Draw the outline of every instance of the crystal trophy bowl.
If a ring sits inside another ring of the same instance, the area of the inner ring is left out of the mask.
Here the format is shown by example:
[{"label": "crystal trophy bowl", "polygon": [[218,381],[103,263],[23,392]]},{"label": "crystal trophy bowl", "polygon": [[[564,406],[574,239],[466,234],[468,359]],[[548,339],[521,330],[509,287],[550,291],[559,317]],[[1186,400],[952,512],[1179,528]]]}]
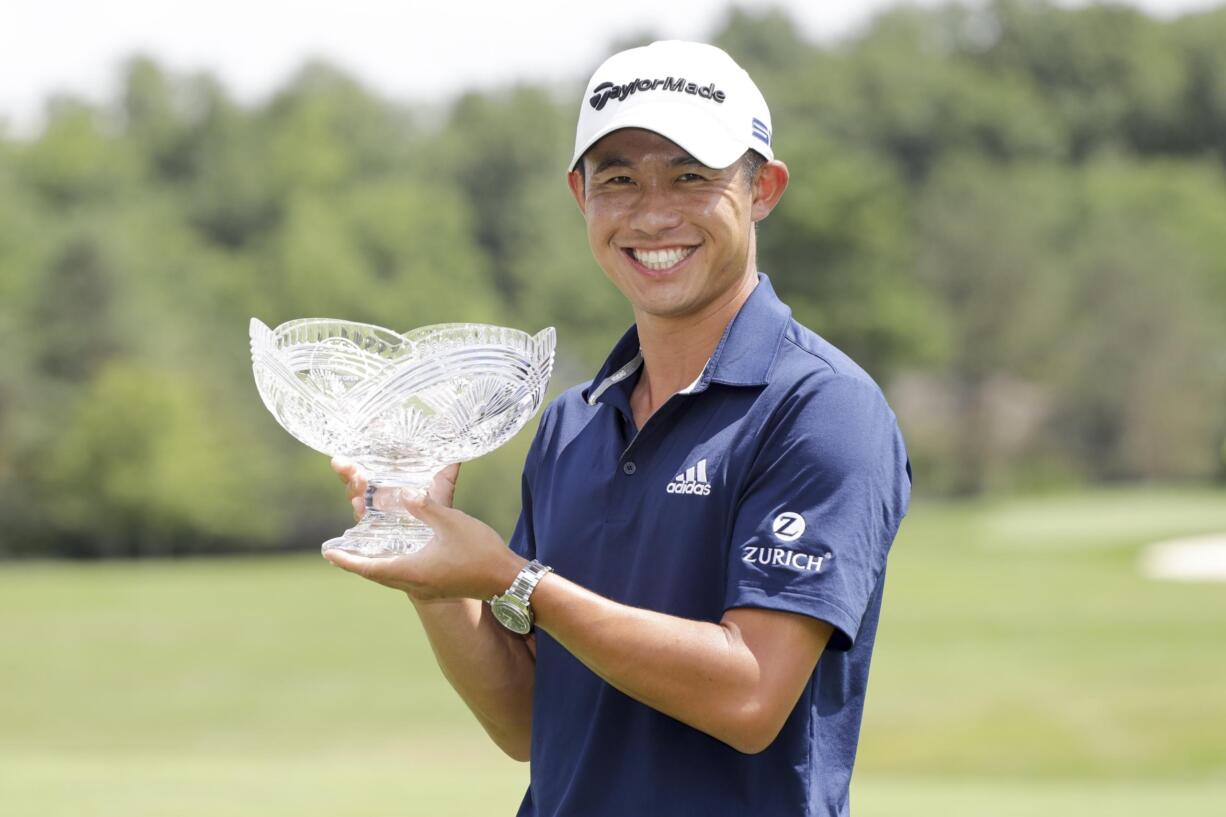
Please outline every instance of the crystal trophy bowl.
[{"label": "crystal trophy bowl", "polygon": [[367,511],[356,526],[323,544],[323,550],[338,548],[368,556],[392,556],[414,552],[424,546],[433,533],[425,523],[394,507],[376,508],[372,498],[378,488],[425,490],[438,470],[448,464],[476,458],[506,443],[541,407],[554,361],[555,331],[550,327],[533,336],[517,330],[489,325],[456,323],[427,326],[402,334],[378,326],[339,320],[310,318],[290,321],[272,329],[254,317],[249,324],[254,378],[264,405],[291,435],[317,451],[355,461],[368,476]]}]

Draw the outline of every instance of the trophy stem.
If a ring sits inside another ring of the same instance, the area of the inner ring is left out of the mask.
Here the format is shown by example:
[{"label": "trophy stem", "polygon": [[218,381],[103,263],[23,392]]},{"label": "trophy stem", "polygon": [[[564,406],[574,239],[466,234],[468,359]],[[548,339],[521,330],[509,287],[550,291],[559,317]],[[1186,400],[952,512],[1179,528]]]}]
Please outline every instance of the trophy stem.
[{"label": "trophy stem", "polygon": [[[391,488],[371,479],[367,494],[366,511],[361,520],[341,536],[330,539],[323,543],[322,550],[338,549],[368,557],[393,557],[412,553],[424,548],[433,535],[433,530],[424,522],[411,515],[394,502],[379,502],[380,507],[375,507],[374,498],[378,487]],[[400,489],[393,488],[386,491],[395,500]],[[418,490],[424,490],[424,486],[414,486]]]}]

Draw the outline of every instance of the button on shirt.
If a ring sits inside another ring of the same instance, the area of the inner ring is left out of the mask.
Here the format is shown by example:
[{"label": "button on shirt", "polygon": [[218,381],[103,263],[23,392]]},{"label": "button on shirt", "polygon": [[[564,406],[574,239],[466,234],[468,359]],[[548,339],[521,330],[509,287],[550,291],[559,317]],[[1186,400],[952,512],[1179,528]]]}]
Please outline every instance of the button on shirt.
[{"label": "button on shirt", "polygon": [[639,430],[635,427],[629,398],[643,366],[634,326],[623,336],[594,380],[565,392],[546,409],[524,466],[522,512],[510,545],[526,558],[537,558],[568,579],[620,603],[696,620],[718,622],[730,608],[755,607],[803,614],[831,623],[835,633],[778,738],[759,754],[747,755],[624,695],[595,675],[543,631],[538,631],[529,788],[519,817],[589,817],[637,815],[842,815],[848,812],[848,790],[882,595],[887,555],[910,498],[910,468],[894,415],[873,380],[847,356],[793,319],[763,274],[757,286],[726,330],[698,381],[665,402]]}]

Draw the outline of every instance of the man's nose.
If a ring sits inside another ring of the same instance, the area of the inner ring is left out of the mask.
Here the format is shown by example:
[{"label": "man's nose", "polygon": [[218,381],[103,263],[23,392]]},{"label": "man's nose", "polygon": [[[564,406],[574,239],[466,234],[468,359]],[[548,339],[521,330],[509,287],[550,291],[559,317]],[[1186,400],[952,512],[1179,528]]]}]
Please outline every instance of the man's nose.
[{"label": "man's nose", "polygon": [[627,227],[649,236],[658,235],[681,225],[683,221],[680,205],[675,196],[658,185],[646,185],[637,198],[628,218]]}]

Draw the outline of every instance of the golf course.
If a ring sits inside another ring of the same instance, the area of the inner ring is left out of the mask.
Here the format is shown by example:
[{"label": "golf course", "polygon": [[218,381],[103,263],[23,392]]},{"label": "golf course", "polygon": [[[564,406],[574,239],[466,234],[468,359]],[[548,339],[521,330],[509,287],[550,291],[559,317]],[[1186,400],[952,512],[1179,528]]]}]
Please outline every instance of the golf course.
[{"label": "golf course", "polygon": [[[6,562],[0,570],[0,812],[9,817],[183,817],[513,814],[527,780],[527,767],[500,756],[442,679],[405,597],[337,570],[315,555],[122,562]],[[893,815],[1221,815],[1226,804],[1226,585],[1210,583],[1159,583],[1142,578],[1136,569],[1140,551],[1150,541],[1226,529],[1226,491],[1206,489],[1123,489],[960,504],[916,503],[894,548],[853,790],[853,812],[862,817]]]}]

